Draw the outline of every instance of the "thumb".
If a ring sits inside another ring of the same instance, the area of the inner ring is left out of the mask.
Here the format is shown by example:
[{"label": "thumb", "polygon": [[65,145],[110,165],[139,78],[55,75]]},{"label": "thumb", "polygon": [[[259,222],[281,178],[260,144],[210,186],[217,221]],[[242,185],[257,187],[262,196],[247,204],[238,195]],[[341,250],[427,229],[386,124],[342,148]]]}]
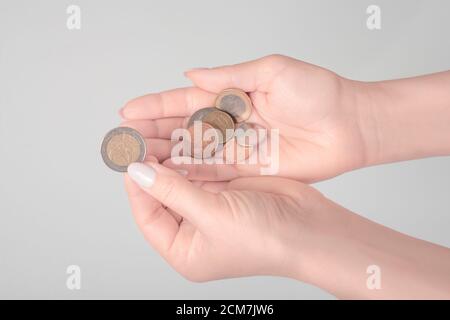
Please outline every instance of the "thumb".
[{"label": "thumb", "polygon": [[308,199],[320,197],[322,196],[320,192],[308,185],[297,181],[285,178],[272,176],[263,176],[259,177],[244,177],[233,180],[228,184],[228,189],[235,190],[247,190],[258,191],[268,193],[286,195],[299,201],[304,202]]},{"label": "thumb", "polygon": [[205,225],[210,219],[215,212],[220,212],[219,198],[216,194],[210,193],[194,185],[185,178],[176,172],[157,163],[149,163],[148,165],[141,163],[133,163],[128,166],[128,173],[131,179],[135,181],[144,191],[163,204],[185,218],[196,226]]},{"label": "thumb", "polygon": [[203,68],[193,69],[185,72],[185,76],[189,78],[196,86],[204,90],[217,93],[228,88],[238,88],[248,92],[259,90],[264,91],[272,78],[282,69],[290,58],[279,55],[271,55],[259,59],[234,65],[224,66],[213,68]]}]

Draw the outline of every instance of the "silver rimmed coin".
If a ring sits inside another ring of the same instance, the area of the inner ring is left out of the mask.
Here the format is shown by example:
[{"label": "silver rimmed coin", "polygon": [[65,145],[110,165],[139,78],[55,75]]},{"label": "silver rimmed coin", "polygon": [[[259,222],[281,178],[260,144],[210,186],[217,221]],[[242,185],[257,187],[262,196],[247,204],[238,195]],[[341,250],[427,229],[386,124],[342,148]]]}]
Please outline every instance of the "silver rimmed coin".
[{"label": "silver rimmed coin", "polygon": [[107,133],[103,140],[101,148],[101,152],[103,160],[107,166],[113,170],[120,172],[126,172],[128,165],[134,162],[141,162],[145,159],[146,153],[146,144],[144,139],[139,132],[134,129],[127,127],[118,127],[113,129]]},{"label": "silver rimmed coin", "polygon": [[221,134],[220,130],[213,127],[212,125],[205,122],[198,121],[188,128],[189,134],[189,139],[191,143],[191,151],[190,153],[191,157],[200,159],[205,158],[209,158],[213,157],[215,153],[218,149],[219,141]]},{"label": "silver rimmed coin", "polygon": [[207,107],[198,110],[192,114],[192,115],[189,119],[187,125],[188,128],[192,126],[193,125],[195,121],[202,121],[205,116],[209,113],[217,109],[214,107]]},{"label": "silver rimmed coin", "polygon": [[230,88],[231,89],[226,89],[219,93],[216,99],[215,106],[219,109],[228,113],[234,118],[236,122],[242,122],[246,120],[250,117],[252,110],[252,103],[250,98],[247,93],[240,89]]},{"label": "silver rimmed coin", "polygon": [[203,122],[205,122],[211,125],[217,129],[221,131],[220,143],[225,143],[233,137],[234,133],[234,129],[235,127],[233,118],[227,113],[218,109],[214,109],[216,110],[210,112],[203,118]]}]

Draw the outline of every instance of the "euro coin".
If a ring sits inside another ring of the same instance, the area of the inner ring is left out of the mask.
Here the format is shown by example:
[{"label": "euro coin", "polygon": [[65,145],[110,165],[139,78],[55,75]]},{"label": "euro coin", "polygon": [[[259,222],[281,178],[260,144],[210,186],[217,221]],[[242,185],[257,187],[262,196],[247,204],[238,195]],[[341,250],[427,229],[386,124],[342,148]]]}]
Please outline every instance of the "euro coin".
[{"label": "euro coin", "polygon": [[198,159],[209,158],[213,157],[216,151],[219,144],[221,145],[217,139],[220,139],[221,133],[218,129],[214,128],[212,125],[205,122],[196,121],[188,128],[189,136],[189,140],[191,144],[190,156]]},{"label": "euro coin", "polygon": [[202,121],[205,116],[206,115],[212,111],[216,110],[216,108],[212,107],[207,107],[198,110],[192,114],[192,115],[189,119],[187,125],[188,128],[192,126],[195,120],[196,121]]},{"label": "euro coin", "polygon": [[204,116],[203,121],[211,125],[215,128],[219,130],[221,134],[219,138],[219,143],[224,144],[233,137],[234,133],[234,129],[235,127],[233,119],[228,113],[216,109],[210,112]]},{"label": "euro coin", "polygon": [[228,113],[234,118],[236,122],[242,122],[246,120],[250,117],[252,110],[252,103],[250,98],[247,93],[242,90],[238,89],[226,89],[219,93],[216,99],[215,106],[219,109]]},{"label": "euro coin", "polygon": [[107,166],[113,170],[120,172],[126,172],[128,165],[134,162],[141,162],[145,159],[146,153],[146,144],[144,139],[137,130],[127,127],[120,127],[113,129],[107,133],[103,140],[101,148],[101,153],[103,160]]}]

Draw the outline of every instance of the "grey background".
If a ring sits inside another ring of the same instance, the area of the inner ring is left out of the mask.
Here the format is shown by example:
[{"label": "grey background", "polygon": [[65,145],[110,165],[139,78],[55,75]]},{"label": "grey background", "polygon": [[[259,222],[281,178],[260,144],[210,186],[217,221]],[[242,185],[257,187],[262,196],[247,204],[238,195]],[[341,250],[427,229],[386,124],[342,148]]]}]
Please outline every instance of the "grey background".
[{"label": "grey background", "polygon": [[[362,80],[377,80],[410,76],[450,69],[450,1],[364,1],[260,1],[94,1],[82,0],[34,1],[0,0],[0,188],[0,298],[334,298],[321,290],[289,279],[260,277],[219,281],[203,284],[190,283],[173,271],[146,243],[133,222],[122,183],[122,177],[106,168],[99,155],[100,142],[105,132],[119,123],[117,111],[127,100],[142,94],[188,85],[181,72],[188,68],[231,64],[273,53],[282,53],[331,69],[347,77]],[[433,158],[362,169],[316,185],[319,189],[338,203],[373,220],[408,234],[450,247],[450,158]],[[66,267],[73,263],[82,267],[82,290],[73,292],[66,288]],[[382,30],[370,32],[366,27],[366,7],[371,4],[380,5],[382,12]],[[66,27],[66,7],[71,4],[80,5],[82,12],[82,29],[70,32]]]}]

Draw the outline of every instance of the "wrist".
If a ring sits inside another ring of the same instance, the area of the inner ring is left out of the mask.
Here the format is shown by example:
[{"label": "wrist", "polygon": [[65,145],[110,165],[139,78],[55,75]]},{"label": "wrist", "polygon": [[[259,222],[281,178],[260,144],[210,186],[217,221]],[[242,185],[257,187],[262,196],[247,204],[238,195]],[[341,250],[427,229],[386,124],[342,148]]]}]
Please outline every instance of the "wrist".
[{"label": "wrist", "polygon": [[[342,277],[345,277],[344,263],[348,262],[353,252],[359,252],[357,248],[362,246],[357,237],[353,233],[361,227],[360,216],[354,214],[342,207],[327,199],[321,195],[321,200],[316,199],[317,203],[311,210],[314,211],[306,214],[303,212],[298,214],[302,217],[300,222],[295,226],[296,232],[292,233],[289,241],[285,241],[284,246],[284,256],[291,261],[286,264],[290,267],[280,275],[317,286],[333,294],[338,295],[336,291],[338,283]],[[305,209],[310,212],[310,207]]]},{"label": "wrist", "polygon": [[363,141],[365,157],[364,165],[369,166],[384,163],[450,154],[450,86],[450,71],[438,74],[406,79],[375,82],[365,82],[351,81],[353,86],[355,106],[355,112]]},{"label": "wrist", "polygon": [[375,164],[379,161],[380,155],[380,145],[379,126],[380,124],[377,105],[378,103],[376,95],[377,89],[375,83],[371,83],[352,80],[340,77],[340,83],[341,91],[339,104],[343,107],[340,112],[343,122],[350,133],[351,145],[352,147],[350,160],[345,171],[350,171]]},{"label": "wrist", "polygon": [[307,218],[313,220],[306,223],[296,244],[297,248],[292,248],[292,252],[296,250],[297,254],[292,253],[295,268],[286,276],[317,286],[339,298],[364,299],[421,299],[425,298],[448,299],[450,290],[450,282],[448,282],[448,271],[450,267],[450,249],[408,236],[378,224],[362,217],[326,199],[321,208],[320,212],[314,212]]},{"label": "wrist", "polygon": [[382,121],[380,118],[380,103],[381,98],[379,93],[381,89],[379,88],[378,83],[364,82],[345,79],[348,89],[348,104],[351,105],[353,118],[356,124],[362,147],[360,156],[361,162],[358,168],[374,165],[382,162],[383,147],[384,143],[382,140]]}]

